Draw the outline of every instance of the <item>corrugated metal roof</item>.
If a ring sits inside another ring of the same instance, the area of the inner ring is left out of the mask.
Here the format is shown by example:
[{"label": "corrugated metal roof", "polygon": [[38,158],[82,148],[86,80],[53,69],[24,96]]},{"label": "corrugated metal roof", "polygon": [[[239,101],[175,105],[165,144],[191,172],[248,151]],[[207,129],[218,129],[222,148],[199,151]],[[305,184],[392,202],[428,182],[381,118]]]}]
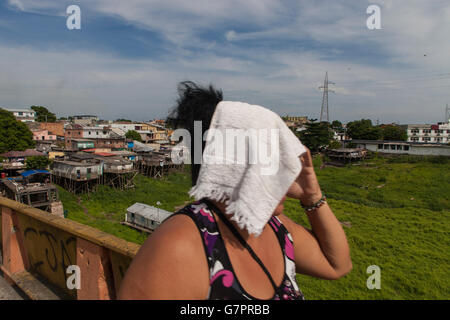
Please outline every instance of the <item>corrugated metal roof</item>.
[{"label": "corrugated metal roof", "polygon": [[127,212],[133,213],[154,221],[160,222],[160,223],[169,217],[172,213],[165,210],[144,204],[140,203],[136,203],[131,206],[127,208]]}]

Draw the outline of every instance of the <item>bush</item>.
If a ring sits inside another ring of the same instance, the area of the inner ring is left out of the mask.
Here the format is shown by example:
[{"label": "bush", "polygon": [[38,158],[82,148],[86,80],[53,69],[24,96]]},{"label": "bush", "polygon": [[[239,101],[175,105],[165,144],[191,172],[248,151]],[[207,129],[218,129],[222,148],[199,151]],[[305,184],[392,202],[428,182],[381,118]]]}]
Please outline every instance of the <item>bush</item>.
[{"label": "bush", "polygon": [[342,147],[342,144],[338,141],[335,140],[331,141],[331,142],[329,146],[329,149],[338,149]]},{"label": "bush", "polygon": [[51,164],[51,160],[49,159],[45,156],[32,156],[26,159],[26,168],[29,169],[47,169],[47,167]]}]

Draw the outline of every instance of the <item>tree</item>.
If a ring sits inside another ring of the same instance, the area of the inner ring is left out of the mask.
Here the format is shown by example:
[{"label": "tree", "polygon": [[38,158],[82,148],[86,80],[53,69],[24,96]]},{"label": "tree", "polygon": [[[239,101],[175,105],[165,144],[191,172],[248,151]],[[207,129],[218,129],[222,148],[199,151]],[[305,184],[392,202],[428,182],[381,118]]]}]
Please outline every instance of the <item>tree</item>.
[{"label": "tree", "polygon": [[331,128],[338,132],[342,131],[342,129],[343,127],[341,122],[337,120],[333,120],[331,124]]},{"label": "tree", "polygon": [[29,169],[46,169],[51,162],[52,161],[45,156],[31,156],[26,159],[26,168]]},{"label": "tree", "polygon": [[42,106],[31,106],[31,109],[35,111],[37,115],[37,122],[56,122],[57,119],[54,113],[50,112],[46,107]]},{"label": "tree", "polygon": [[0,153],[11,151],[22,151],[34,147],[33,135],[25,123],[16,120],[13,113],[0,108]]},{"label": "tree", "polygon": [[342,144],[338,141],[335,140],[331,141],[329,145],[329,149],[338,149],[342,147]]},{"label": "tree", "polygon": [[127,122],[131,123],[132,121],[128,119],[120,118],[115,121],[117,122]]},{"label": "tree", "polygon": [[307,147],[312,151],[319,151],[321,147],[327,147],[330,143],[330,142],[333,137],[333,132],[331,131],[330,126],[328,122],[314,122],[318,119],[311,119],[309,123],[306,124],[306,130],[300,131],[297,135],[303,144]]},{"label": "tree", "polygon": [[391,125],[386,125],[382,127],[383,140],[404,141],[408,140],[407,139],[407,134],[406,130],[399,126]]},{"label": "tree", "polygon": [[143,142],[142,141],[140,134],[137,131],[133,130],[130,130],[125,134],[126,138],[139,141],[139,142]]},{"label": "tree", "polygon": [[349,122],[347,125],[347,134],[353,139],[376,140],[381,139],[382,135],[382,129],[377,126],[373,126],[370,119],[361,119],[361,120]]}]

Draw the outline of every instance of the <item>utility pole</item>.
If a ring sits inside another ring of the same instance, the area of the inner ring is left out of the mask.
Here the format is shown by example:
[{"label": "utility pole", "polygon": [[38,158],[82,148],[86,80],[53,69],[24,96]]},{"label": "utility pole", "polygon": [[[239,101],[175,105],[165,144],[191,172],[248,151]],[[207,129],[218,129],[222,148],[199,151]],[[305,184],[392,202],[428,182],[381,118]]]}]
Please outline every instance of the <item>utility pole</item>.
[{"label": "utility pole", "polygon": [[319,89],[323,89],[323,95],[321,111],[320,118],[320,122],[325,121],[325,122],[329,122],[329,113],[328,96],[328,92],[333,92],[334,94],[334,91],[329,89],[328,85],[331,84],[335,84],[335,83],[328,81],[328,75],[326,71],[326,73],[324,83],[324,85],[319,87]]},{"label": "utility pole", "polygon": [[445,122],[449,122],[450,118],[450,109],[448,104],[446,104],[446,109],[445,114],[446,114],[445,118]]}]

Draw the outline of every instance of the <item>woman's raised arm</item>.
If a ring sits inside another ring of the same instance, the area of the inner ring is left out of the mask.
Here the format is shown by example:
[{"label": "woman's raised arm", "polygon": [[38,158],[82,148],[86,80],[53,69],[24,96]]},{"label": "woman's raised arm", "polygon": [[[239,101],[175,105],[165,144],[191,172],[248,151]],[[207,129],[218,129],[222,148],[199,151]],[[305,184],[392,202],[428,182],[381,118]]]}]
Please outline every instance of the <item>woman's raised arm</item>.
[{"label": "woman's raised arm", "polygon": [[[341,277],[348,273],[352,268],[352,264],[347,240],[343,228],[333,213],[330,207],[325,203],[318,208],[307,213],[308,218],[312,228],[311,231],[295,223],[287,217],[283,215],[280,216],[281,221],[285,224],[292,236],[294,241],[294,250],[297,273],[301,273],[325,279],[336,279]],[[302,171],[296,181],[291,187],[287,196],[300,200],[304,205],[309,206],[315,204],[322,198],[322,194],[314,169],[311,155],[309,149],[301,158],[303,166]]]}]

